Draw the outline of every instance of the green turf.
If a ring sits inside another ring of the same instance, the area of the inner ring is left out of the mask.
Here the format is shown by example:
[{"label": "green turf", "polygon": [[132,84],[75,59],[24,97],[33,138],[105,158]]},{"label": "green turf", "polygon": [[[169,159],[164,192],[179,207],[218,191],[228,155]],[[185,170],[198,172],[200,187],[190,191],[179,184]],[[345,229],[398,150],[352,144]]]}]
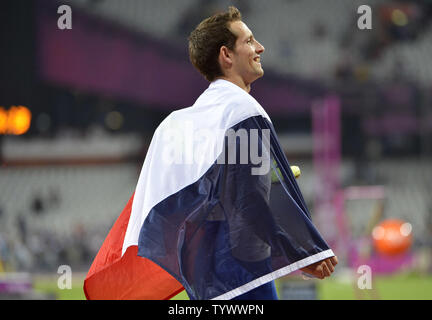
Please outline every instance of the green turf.
[{"label": "green turf", "polygon": [[[317,297],[321,300],[374,300],[378,299],[391,300],[432,300],[432,275],[426,276],[415,274],[395,274],[397,275],[380,276],[376,276],[373,282],[372,289],[367,289],[361,290],[357,288],[356,279],[349,279],[336,277],[323,280],[317,280]],[[173,298],[173,300],[189,300],[187,295],[184,291]],[[276,279],[276,287],[280,297],[279,288],[280,282]]]},{"label": "green turf", "polygon": [[57,277],[42,277],[34,276],[33,282],[34,290],[38,292],[52,296],[59,300],[84,300],[85,296],[83,290],[83,279],[79,276],[78,279],[72,281],[71,289],[60,289],[57,284]]},{"label": "green turf", "polygon": [[330,281],[326,280],[321,281],[318,287],[318,298],[324,300],[374,300],[378,299],[389,300],[432,300],[432,275],[427,276],[407,273],[405,274],[399,274],[383,276],[384,275],[376,276],[372,284],[372,289],[366,289],[362,290],[358,289],[355,279],[350,281],[334,279]]},{"label": "green turf", "polygon": [[[372,290],[366,290],[355,289],[356,285],[355,279],[350,279],[339,277],[330,278],[325,280],[317,281],[317,293],[318,299],[325,300],[348,300],[371,299],[402,300],[418,299],[419,300],[432,300],[432,275],[425,276],[412,273],[401,274],[386,276],[375,276],[373,283]],[[80,300],[85,298],[82,288],[83,279],[76,277],[73,282],[70,290],[66,289],[62,290],[57,287],[57,278],[51,278],[34,277],[34,286],[36,291],[53,295],[62,300]],[[172,299],[174,300],[188,300],[187,292],[183,291]],[[277,279],[276,286],[279,291],[280,282]]]}]

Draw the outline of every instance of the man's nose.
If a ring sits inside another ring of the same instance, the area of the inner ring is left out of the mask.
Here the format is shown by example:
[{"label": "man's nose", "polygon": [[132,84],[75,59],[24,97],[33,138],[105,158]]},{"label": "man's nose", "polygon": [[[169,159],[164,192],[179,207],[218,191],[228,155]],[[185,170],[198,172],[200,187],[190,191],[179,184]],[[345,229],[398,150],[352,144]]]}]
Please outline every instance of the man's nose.
[{"label": "man's nose", "polygon": [[260,43],[257,41],[258,47],[257,45],[256,52],[259,53],[263,53],[265,50],[264,46]]}]

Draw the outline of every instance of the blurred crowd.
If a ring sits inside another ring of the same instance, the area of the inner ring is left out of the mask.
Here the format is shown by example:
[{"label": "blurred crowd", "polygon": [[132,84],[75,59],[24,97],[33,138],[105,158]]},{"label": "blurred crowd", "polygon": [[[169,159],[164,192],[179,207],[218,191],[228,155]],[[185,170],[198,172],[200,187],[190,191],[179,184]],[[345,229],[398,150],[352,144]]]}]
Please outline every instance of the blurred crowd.
[{"label": "blurred crowd", "polygon": [[58,208],[60,201],[57,193],[53,192],[48,198],[44,198],[40,193],[36,193],[33,198],[31,208],[27,211],[11,217],[12,221],[6,224],[7,214],[0,206],[0,271],[11,272],[57,272],[59,265],[68,265],[75,271],[84,272],[88,270],[89,265],[99,249],[111,225],[102,222],[97,226],[86,226],[78,221],[70,227],[71,232],[67,234],[52,228],[32,225],[33,219],[43,216],[48,208]]}]

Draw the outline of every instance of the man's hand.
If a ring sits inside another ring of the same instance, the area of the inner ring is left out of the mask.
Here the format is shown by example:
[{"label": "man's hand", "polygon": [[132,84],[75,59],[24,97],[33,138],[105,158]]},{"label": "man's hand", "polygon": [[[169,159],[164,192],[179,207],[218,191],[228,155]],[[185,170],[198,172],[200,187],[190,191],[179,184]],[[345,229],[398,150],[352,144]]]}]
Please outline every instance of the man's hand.
[{"label": "man's hand", "polygon": [[316,278],[323,279],[330,276],[334,271],[334,269],[338,262],[338,260],[336,256],[335,256],[328,258],[308,266],[301,269],[300,270],[306,273],[316,277]]}]

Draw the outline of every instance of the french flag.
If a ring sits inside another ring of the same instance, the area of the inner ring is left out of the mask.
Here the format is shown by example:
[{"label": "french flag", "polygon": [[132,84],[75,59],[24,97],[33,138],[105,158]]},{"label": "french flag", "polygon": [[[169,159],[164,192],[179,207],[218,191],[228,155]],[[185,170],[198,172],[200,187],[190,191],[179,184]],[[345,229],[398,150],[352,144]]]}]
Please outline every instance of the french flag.
[{"label": "french flag", "polygon": [[170,299],[185,289],[190,299],[232,299],[264,284],[334,255],[312,222],[309,211],[282,149],[269,116],[254,98],[236,85],[226,80],[215,80],[191,107],[172,112],[159,126],[153,137],[142,168],[134,194],[113,226],[93,262],[84,283],[84,291],[87,299],[136,299],[155,300]]}]

